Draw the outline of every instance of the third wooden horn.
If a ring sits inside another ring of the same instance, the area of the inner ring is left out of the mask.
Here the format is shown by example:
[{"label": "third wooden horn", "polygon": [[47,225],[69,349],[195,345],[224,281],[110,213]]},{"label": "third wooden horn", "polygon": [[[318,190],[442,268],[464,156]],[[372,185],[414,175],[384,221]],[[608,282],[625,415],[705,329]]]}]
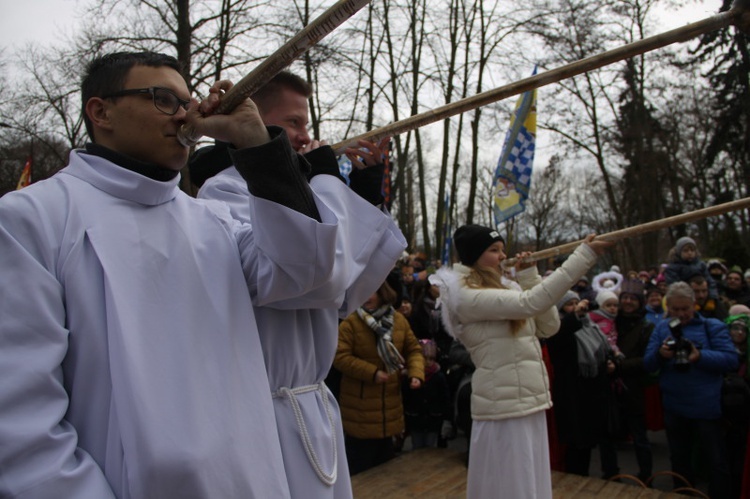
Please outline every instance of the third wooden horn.
[{"label": "third wooden horn", "polygon": [[[304,53],[370,2],[370,0],[339,0],[255,68],[232,87],[223,97],[217,113],[222,114],[229,113],[247,98],[258,90],[276,75]],[[180,131],[179,138],[183,144],[192,145],[196,143],[199,138],[190,127],[184,124]]]},{"label": "third wooden horn", "polygon": [[[750,208],[750,197],[742,199],[657,220],[596,236],[596,240],[601,240],[615,242],[630,237],[634,237],[666,228],[707,218],[743,209]],[[584,240],[580,240],[533,253],[522,260],[529,262],[541,260],[573,252]],[[516,262],[516,258],[504,260],[503,266],[513,266]]]},{"label": "third wooden horn", "polygon": [[385,137],[401,134],[470,110],[578,75],[626,59],[675,43],[685,41],[714,30],[725,27],[734,22],[746,29],[748,7],[742,2],[736,2],[732,9],[705,19],[610,50],[510,84],[421,113],[341,142],[332,146],[338,155],[348,147],[358,147],[358,140],[367,140],[375,142]]}]

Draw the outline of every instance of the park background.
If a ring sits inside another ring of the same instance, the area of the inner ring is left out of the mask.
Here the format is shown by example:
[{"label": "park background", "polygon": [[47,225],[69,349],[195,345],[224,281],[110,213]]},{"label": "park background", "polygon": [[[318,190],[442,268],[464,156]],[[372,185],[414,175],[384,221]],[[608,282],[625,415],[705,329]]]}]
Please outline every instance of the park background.
[{"label": "park background", "polygon": [[[538,250],[583,237],[587,232],[603,233],[749,196],[750,187],[750,37],[732,26],[538,89],[536,153],[532,183],[525,211],[500,227],[513,250]],[[726,10],[729,1],[617,0],[532,0],[522,3],[492,0],[374,0],[292,65],[290,69],[313,83],[315,91],[310,101],[311,134],[334,143],[419,113],[525,78],[537,66],[540,73]],[[66,164],[69,150],[87,142],[80,115],[79,79],[85,63],[95,55],[118,50],[154,50],[174,55],[185,64],[188,87],[200,97],[217,78],[239,79],[335,2],[331,1],[199,0],[38,0],[18,3],[5,0],[0,28],[0,195],[15,189],[25,163],[32,157],[32,182],[47,178]],[[392,138],[392,211],[412,248],[438,259],[449,231],[464,223],[492,224],[493,175],[516,99],[506,99]],[[682,234],[696,237],[705,256],[750,268],[750,216],[743,210],[625,240],[609,258],[625,269],[642,269],[666,261],[669,249]],[[185,176],[181,187],[193,195],[194,189]]]}]

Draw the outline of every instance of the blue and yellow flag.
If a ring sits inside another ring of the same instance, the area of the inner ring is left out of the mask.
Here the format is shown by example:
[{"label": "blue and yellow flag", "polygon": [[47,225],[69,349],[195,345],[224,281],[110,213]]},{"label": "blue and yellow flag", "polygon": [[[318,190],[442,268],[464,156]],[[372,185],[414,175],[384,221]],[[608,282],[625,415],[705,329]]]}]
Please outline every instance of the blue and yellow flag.
[{"label": "blue and yellow flag", "polygon": [[[493,180],[493,210],[496,226],[524,211],[531,185],[532,167],[535,147],[536,125],[536,90],[523,93],[518,99],[505,140],[502,152],[500,156]],[[538,72],[535,66],[532,76]]]}]

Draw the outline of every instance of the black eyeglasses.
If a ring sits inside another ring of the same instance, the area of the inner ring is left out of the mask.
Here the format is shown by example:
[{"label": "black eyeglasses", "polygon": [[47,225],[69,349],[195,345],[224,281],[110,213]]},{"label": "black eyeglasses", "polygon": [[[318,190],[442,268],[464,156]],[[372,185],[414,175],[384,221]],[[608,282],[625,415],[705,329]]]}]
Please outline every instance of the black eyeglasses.
[{"label": "black eyeglasses", "polygon": [[149,88],[132,89],[124,90],[103,96],[101,98],[112,98],[133,95],[137,95],[150,94],[154,105],[158,110],[170,116],[176,114],[180,107],[187,110],[190,101],[179,98],[172,90],[160,87],[147,87]]}]

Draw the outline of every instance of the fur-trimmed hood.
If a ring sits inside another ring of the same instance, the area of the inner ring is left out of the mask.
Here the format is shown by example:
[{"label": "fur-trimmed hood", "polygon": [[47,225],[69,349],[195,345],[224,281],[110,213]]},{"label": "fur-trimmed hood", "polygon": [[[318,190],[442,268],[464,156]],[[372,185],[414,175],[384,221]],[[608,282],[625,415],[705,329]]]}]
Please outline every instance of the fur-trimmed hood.
[{"label": "fur-trimmed hood", "polygon": [[[434,274],[430,275],[428,279],[430,284],[438,286],[440,290],[440,296],[436,301],[441,313],[441,319],[448,333],[455,339],[459,339],[461,332],[461,325],[457,318],[456,309],[459,299],[460,290],[463,284],[462,281],[468,273],[469,268],[461,264],[455,264],[455,267],[462,272],[458,272],[452,268],[446,267],[442,267]],[[503,276],[501,283],[509,289],[521,291],[521,286],[515,281]]]}]

